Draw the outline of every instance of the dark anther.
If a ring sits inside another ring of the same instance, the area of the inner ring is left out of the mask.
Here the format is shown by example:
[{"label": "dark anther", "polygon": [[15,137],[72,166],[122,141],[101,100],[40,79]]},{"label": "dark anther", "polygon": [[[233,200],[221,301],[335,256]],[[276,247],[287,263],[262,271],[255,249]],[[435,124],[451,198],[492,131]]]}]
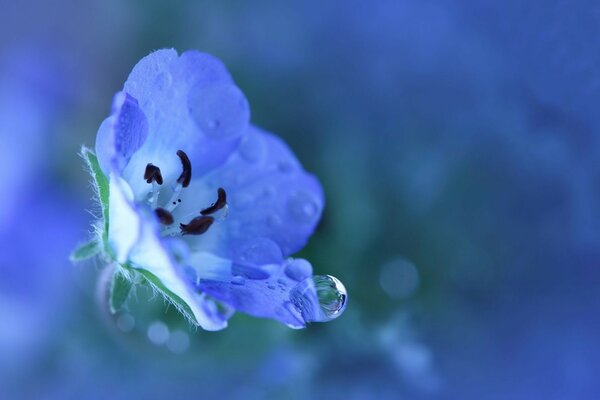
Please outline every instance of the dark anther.
[{"label": "dark anther", "polygon": [[156,208],[154,211],[157,216],[158,216],[160,223],[164,224],[165,225],[169,225],[173,224],[174,220],[172,214],[168,211],[162,208]]},{"label": "dark anther", "polygon": [[218,211],[223,208],[227,204],[226,197],[226,193],[224,189],[222,188],[218,188],[218,196],[217,200],[214,204],[200,212],[203,215],[209,215],[214,213]]},{"label": "dark anther", "polygon": [[191,163],[186,153],[182,150],[178,150],[177,153],[181,161],[183,170],[181,174],[177,180],[177,182],[181,184],[184,188],[188,186],[190,182],[192,174],[192,170]]},{"label": "dark anther", "polygon": [[214,222],[214,218],[209,216],[201,216],[193,219],[187,224],[180,224],[180,228],[183,235],[189,234],[192,235],[200,235],[206,232],[212,224]]},{"label": "dark anther", "polygon": [[156,166],[151,163],[148,163],[145,170],[144,177],[147,183],[151,183],[155,181],[160,185],[164,184],[163,183],[163,178],[161,174],[160,168]]}]

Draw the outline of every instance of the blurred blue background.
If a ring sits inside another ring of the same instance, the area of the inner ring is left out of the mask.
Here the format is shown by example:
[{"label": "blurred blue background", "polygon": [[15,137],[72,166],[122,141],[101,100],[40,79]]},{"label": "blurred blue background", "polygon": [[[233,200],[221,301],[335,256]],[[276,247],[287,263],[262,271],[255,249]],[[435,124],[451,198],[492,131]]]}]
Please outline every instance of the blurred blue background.
[{"label": "blurred blue background", "polygon": [[[133,0],[0,2],[0,399],[125,398],[438,399],[600,399],[600,295],[600,49],[600,5],[591,1],[376,1],[230,2]],[[307,168],[321,178],[328,199],[321,226],[301,255],[311,260],[317,273],[332,273],[344,282],[351,298],[346,313],[336,321],[295,332],[273,321],[235,315],[226,331],[213,333],[191,329],[158,300],[145,307],[148,293],[138,293],[126,312],[107,321],[95,304],[94,287],[102,266],[95,262],[73,266],[68,260],[69,250],[89,236],[93,193],[78,153],[81,144],[93,145],[97,129],[134,64],[149,52],[162,47],[203,50],[222,58],[250,101],[253,122],[284,137]]]}]

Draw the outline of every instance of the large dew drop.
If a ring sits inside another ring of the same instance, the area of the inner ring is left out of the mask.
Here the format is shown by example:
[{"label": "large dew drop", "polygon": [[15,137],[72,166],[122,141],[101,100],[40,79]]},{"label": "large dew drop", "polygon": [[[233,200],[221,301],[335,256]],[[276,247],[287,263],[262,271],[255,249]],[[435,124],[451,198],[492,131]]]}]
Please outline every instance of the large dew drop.
[{"label": "large dew drop", "polygon": [[347,302],[347,293],[343,284],[335,277],[328,275],[317,275],[305,279],[296,285],[290,292],[290,299],[295,308],[306,322],[324,322],[332,320],[340,316],[345,309]]}]

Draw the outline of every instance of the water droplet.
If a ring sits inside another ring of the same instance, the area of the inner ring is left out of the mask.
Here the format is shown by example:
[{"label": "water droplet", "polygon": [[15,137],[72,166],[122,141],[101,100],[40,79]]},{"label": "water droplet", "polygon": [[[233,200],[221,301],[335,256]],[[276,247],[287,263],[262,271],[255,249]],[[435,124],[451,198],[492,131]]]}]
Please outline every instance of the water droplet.
[{"label": "water droplet", "polygon": [[158,345],[162,345],[166,343],[169,338],[169,330],[166,324],[161,321],[155,321],[148,327],[147,334],[148,338],[153,344]]},{"label": "water droplet", "polygon": [[163,72],[158,74],[155,80],[155,85],[158,90],[163,91],[169,88],[172,82],[172,78],[170,74],[166,72]]},{"label": "water droplet", "polygon": [[265,151],[265,147],[263,142],[259,135],[255,134],[248,134],[244,139],[240,145],[239,150],[241,157],[245,159],[248,162],[252,163],[256,162],[264,157]]},{"label": "water droplet", "polygon": [[293,165],[291,161],[287,160],[282,160],[278,162],[277,166],[279,171],[283,173],[288,173],[292,171],[293,169]]},{"label": "water droplet", "polygon": [[230,318],[234,311],[233,308],[217,300],[203,292],[198,298],[198,303],[200,307],[203,311],[206,317],[213,321],[215,323],[220,324]]},{"label": "water droplet", "polygon": [[306,278],[312,276],[313,270],[311,264],[307,260],[301,259],[294,259],[289,261],[285,267],[284,272],[289,278],[297,281],[301,281]]},{"label": "water droplet", "polygon": [[246,99],[244,95],[237,86],[226,82],[220,82],[211,84],[201,83],[194,86],[190,91],[188,95],[188,105],[192,118],[205,135],[215,139],[225,138],[229,139],[242,135],[248,126],[250,115],[249,107]]},{"label": "water droplet", "polygon": [[307,191],[298,191],[291,196],[288,201],[288,208],[294,220],[299,223],[309,223],[313,222],[318,218],[319,212],[319,205],[314,195]]},{"label": "water droplet", "polygon": [[232,284],[237,285],[244,285],[245,283],[245,279],[241,276],[234,276],[231,281]]},{"label": "water droplet", "polygon": [[187,51],[182,53],[176,66],[178,71],[188,83],[192,84],[198,82],[231,81],[231,78],[223,63],[218,59],[208,54],[194,51]]},{"label": "water droplet", "polygon": [[266,238],[256,238],[251,240],[245,245],[240,258],[240,261],[252,265],[262,266],[267,264],[280,263],[283,257],[281,250],[275,242]]},{"label": "water droplet", "polygon": [[263,194],[266,198],[270,198],[274,196],[276,193],[276,191],[274,187],[269,185],[263,188]]},{"label": "water droplet", "polygon": [[280,217],[278,215],[274,214],[271,214],[267,216],[267,224],[271,227],[275,227],[280,226],[282,222]]},{"label": "water droplet", "polygon": [[154,111],[155,110],[154,106],[155,107],[154,101],[150,99],[146,99],[142,105],[146,113],[148,114]]},{"label": "water droplet", "polygon": [[345,288],[341,282],[335,277],[328,275],[315,275],[317,276],[307,278],[296,285],[290,292],[290,299],[297,310],[306,322],[324,322],[332,320],[340,316],[345,309],[347,302],[347,293]]},{"label": "water droplet", "polygon": [[305,327],[305,322],[301,320],[300,315],[299,317],[299,312],[295,306],[290,302],[285,302],[284,307],[287,311],[294,319],[296,321],[290,321],[286,323],[287,326],[293,329],[301,329]]}]

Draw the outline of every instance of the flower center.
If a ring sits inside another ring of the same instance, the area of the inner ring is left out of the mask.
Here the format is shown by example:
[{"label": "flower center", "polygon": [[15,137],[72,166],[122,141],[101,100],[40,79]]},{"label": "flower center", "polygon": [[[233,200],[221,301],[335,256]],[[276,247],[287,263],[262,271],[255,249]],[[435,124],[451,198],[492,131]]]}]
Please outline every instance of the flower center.
[{"label": "flower center", "polygon": [[[182,172],[173,187],[172,194],[169,200],[162,206],[158,206],[158,200],[161,188],[163,184],[163,178],[159,167],[149,163],[147,164],[144,175],[144,179],[148,184],[152,184],[152,189],[148,201],[159,221],[163,226],[161,233],[165,236],[196,235],[201,235],[208,231],[212,224],[225,218],[227,213],[227,197],[224,188],[218,188],[217,193],[217,200],[211,205],[198,211],[182,217],[179,221],[175,221],[173,213],[178,204],[182,202],[180,196],[183,190],[188,187],[191,181],[192,173],[192,165],[185,151],[179,150],[176,155],[181,159],[182,167]],[[190,220],[185,224],[182,222]]]}]

